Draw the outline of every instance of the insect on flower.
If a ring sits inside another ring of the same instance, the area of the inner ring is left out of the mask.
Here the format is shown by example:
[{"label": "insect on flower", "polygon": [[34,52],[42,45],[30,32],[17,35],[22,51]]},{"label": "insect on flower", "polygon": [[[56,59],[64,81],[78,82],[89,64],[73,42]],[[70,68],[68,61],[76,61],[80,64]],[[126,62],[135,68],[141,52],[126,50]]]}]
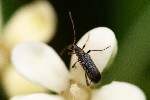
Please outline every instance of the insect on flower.
[{"label": "insect on flower", "polygon": [[[85,77],[87,86],[89,86],[92,81],[94,83],[98,83],[100,81],[101,77],[101,75],[98,69],[91,58],[89,54],[91,51],[103,51],[109,48],[110,47],[112,46],[105,47],[107,48],[100,50],[88,50],[87,52],[83,52],[85,51],[83,50],[86,45],[86,43],[87,43],[89,39],[89,35],[88,34],[88,38],[87,40],[83,46],[82,48],[81,48],[76,45],[76,41],[75,32],[74,24],[71,14],[71,12],[69,12],[69,14],[73,28],[74,34],[74,39],[73,44],[71,44],[64,49],[63,52],[67,47],[67,49],[71,51],[72,52],[67,53],[70,55],[77,54],[75,55],[79,58],[78,59],[72,66],[72,68],[75,68],[76,63],[79,62],[83,69],[84,69],[85,73]],[[89,78],[91,82],[90,83],[88,80]]]}]

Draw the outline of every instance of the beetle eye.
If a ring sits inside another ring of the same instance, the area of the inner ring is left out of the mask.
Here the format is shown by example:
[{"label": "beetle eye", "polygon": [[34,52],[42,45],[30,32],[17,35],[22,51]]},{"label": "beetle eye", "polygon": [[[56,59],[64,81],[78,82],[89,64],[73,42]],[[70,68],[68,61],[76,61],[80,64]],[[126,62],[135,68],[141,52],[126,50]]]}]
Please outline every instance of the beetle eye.
[{"label": "beetle eye", "polygon": [[67,48],[72,51],[73,49],[74,51],[74,45],[71,45]]},{"label": "beetle eye", "polygon": [[70,46],[72,45],[68,46],[68,50],[72,50],[72,46]]}]

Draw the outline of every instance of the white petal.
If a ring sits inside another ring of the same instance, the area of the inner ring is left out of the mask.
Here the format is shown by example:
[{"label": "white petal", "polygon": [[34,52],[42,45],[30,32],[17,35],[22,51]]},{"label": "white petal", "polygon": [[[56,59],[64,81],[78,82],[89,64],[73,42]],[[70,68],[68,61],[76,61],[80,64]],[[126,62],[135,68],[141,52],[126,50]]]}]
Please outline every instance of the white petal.
[{"label": "white petal", "polygon": [[113,82],[109,84],[104,86],[98,90],[95,90],[93,93],[93,95],[92,100],[146,100],[146,98],[142,90],[136,86],[135,85],[124,82]]},{"label": "white petal", "polygon": [[35,93],[37,94],[32,94],[24,96],[16,96],[10,99],[11,100],[64,100],[64,98],[60,96],[56,95],[52,95],[41,93]]},{"label": "white petal", "polygon": [[15,69],[11,66],[8,66],[10,67],[6,67],[8,68],[3,72],[2,77],[3,88],[4,88],[7,95],[7,96],[12,97],[18,95],[33,93],[37,93],[41,92],[45,93],[43,92],[48,92],[48,89],[45,88],[39,85],[35,84],[30,81],[27,80],[19,74],[17,73]]},{"label": "white petal", "polygon": [[37,1],[30,4],[24,6],[17,11],[7,24],[4,31],[4,39],[8,47],[13,47],[18,43],[28,40],[32,40],[43,41],[49,41],[53,36],[55,32],[56,28],[57,20],[56,15],[54,9],[50,3],[45,0],[41,1]]},{"label": "white petal", "polygon": [[[99,28],[95,28],[86,33],[79,41],[77,44],[78,46],[82,48],[86,41],[87,41],[86,45],[84,49],[85,53],[86,52],[89,50],[102,50],[108,47],[108,46],[112,46],[107,49],[103,51],[91,51],[89,54],[91,57],[96,66],[99,70],[101,72],[102,72],[104,68],[109,64],[107,63],[111,61],[109,60],[114,57],[117,51],[117,40],[116,40],[114,32],[108,28],[104,27],[97,27]],[[77,62],[76,67],[77,68],[73,69],[71,67],[71,71],[73,75],[73,77],[75,77],[78,82],[80,82],[84,84],[85,84],[85,78],[84,73],[85,73],[79,63],[78,64]],[[72,67],[73,63],[77,61],[77,57],[74,55],[71,60],[71,65]],[[87,42],[88,36],[89,34],[89,39]]]},{"label": "white petal", "polygon": [[0,74],[2,70],[3,73],[3,71],[6,67],[7,66],[8,66],[10,62],[9,57],[9,48],[8,50],[1,39],[0,37]]},{"label": "white petal", "polygon": [[1,0],[0,1],[0,37],[1,39],[2,29],[2,5]]},{"label": "white petal", "polygon": [[69,78],[68,71],[65,65],[58,55],[52,48],[45,44],[40,42],[26,42],[17,46],[13,49],[11,59],[14,66],[20,73],[29,79],[46,87],[58,93],[59,93],[67,87]]}]

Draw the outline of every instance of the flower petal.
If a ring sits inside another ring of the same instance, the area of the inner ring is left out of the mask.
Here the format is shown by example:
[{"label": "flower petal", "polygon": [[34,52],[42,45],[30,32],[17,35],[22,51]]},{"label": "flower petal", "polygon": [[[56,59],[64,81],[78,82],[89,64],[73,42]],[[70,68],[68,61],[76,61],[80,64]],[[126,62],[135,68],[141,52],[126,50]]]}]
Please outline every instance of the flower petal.
[{"label": "flower petal", "polygon": [[[110,48],[107,49],[103,51],[91,51],[89,54],[91,57],[94,63],[99,70],[101,72],[102,72],[104,68],[108,65],[108,62],[110,62],[110,58],[112,60],[111,58],[114,58],[115,54],[116,56],[117,48],[117,40],[116,40],[114,32],[108,28],[104,27],[97,27],[99,28],[95,28],[86,33],[79,41],[77,44],[78,46],[82,48],[85,43],[86,42],[87,41],[87,42],[85,47],[84,50],[86,52],[89,50],[102,50],[108,47]],[[71,68],[71,71],[76,80],[81,83],[86,84],[85,81],[85,76],[84,72],[85,73],[83,69],[82,68],[78,62],[76,65],[76,68],[74,69]],[[71,59],[71,65],[72,67],[73,63],[77,61],[77,57],[74,55]],[[89,35],[89,39],[88,38],[88,34]],[[112,47],[109,47],[110,45]],[[88,41],[87,40],[87,38],[88,40]]]},{"label": "flower petal", "polygon": [[146,100],[146,98],[142,90],[136,86],[135,85],[124,82],[113,82],[107,85],[105,85],[98,90],[95,90],[93,93],[93,95],[92,100]]},{"label": "flower petal", "polygon": [[37,94],[32,94],[24,96],[16,96],[10,99],[11,100],[64,100],[64,98],[60,96],[56,95],[52,95],[41,93],[35,93]]},{"label": "flower petal", "polygon": [[45,44],[44,43],[32,41],[33,42],[26,42],[21,44],[17,46],[13,49],[11,59],[14,66],[20,73],[29,79],[46,87],[58,93],[59,93],[65,89],[67,87],[69,79],[68,71],[64,63],[60,58],[58,55],[52,48]]},{"label": "flower petal", "polygon": [[18,95],[33,93],[37,93],[41,92],[45,93],[43,92],[48,92],[48,89],[45,88],[39,85],[33,83],[27,80],[19,74],[17,73],[15,69],[11,66],[7,67],[7,70],[4,71],[2,75],[2,79],[3,87],[4,88],[7,95],[7,96],[12,97]]},{"label": "flower petal", "polygon": [[9,57],[9,51],[3,43],[3,41],[1,39],[0,37],[0,73],[4,72],[2,71],[5,70],[6,66],[8,66],[10,62]]},{"label": "flower petal", "polygon": [[1,40],[2,28],[2,23],[3,25],[2,16],[2,2],[0,0],[0,38]]},{"label": "flower petal", "polygon": [[5,27],[4,34],[4,39],[8,47],[13,47],[18,43],[28,40],[34,40],[47,42],[48,41],[53,37],[56,29],[57,20],[56,15],[54,9],[50,3],[45,0],[41,1],[37,1],[30,4],[24,6],[18,10],[10,20]]}]

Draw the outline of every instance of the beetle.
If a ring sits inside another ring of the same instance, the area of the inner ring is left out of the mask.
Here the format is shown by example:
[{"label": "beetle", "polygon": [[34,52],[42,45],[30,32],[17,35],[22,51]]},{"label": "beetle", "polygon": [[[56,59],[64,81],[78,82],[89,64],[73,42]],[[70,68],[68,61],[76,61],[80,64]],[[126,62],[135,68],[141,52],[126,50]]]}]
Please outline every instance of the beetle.
[{"label": "beetle", "polygon": [[[69,55],[76,54],[76,55],[78,58],[78,59],[72,66],[72,68],[75,68],[76,63],[79,62],[85,72],[85,77],[87,86],[89,86],[92,81],[94,83],[98,83],[100,81],[101,77],[101,75],[98,69],[91,58],[89,54],[91,51],[103,51],[111,47],[111,46],[106,47],[105,49],[99,50],[89,50],[86,52],[83,50],[86,45],[86,43],[87,43],[89,39],[89,35],[88,34],[88,38],[87,40],[83,46],[82,48],[78,47],[76,44],[75,31],[74,24],[71,14],[71,12],[69,12],[69,14],[73,28],[74,34],[74,39],[73,43],[68,46],[67,47],[68,50],[70,50],[69,54],[68,52]],[[89,82],[88,80],[89,78],[91,82]]]}]

